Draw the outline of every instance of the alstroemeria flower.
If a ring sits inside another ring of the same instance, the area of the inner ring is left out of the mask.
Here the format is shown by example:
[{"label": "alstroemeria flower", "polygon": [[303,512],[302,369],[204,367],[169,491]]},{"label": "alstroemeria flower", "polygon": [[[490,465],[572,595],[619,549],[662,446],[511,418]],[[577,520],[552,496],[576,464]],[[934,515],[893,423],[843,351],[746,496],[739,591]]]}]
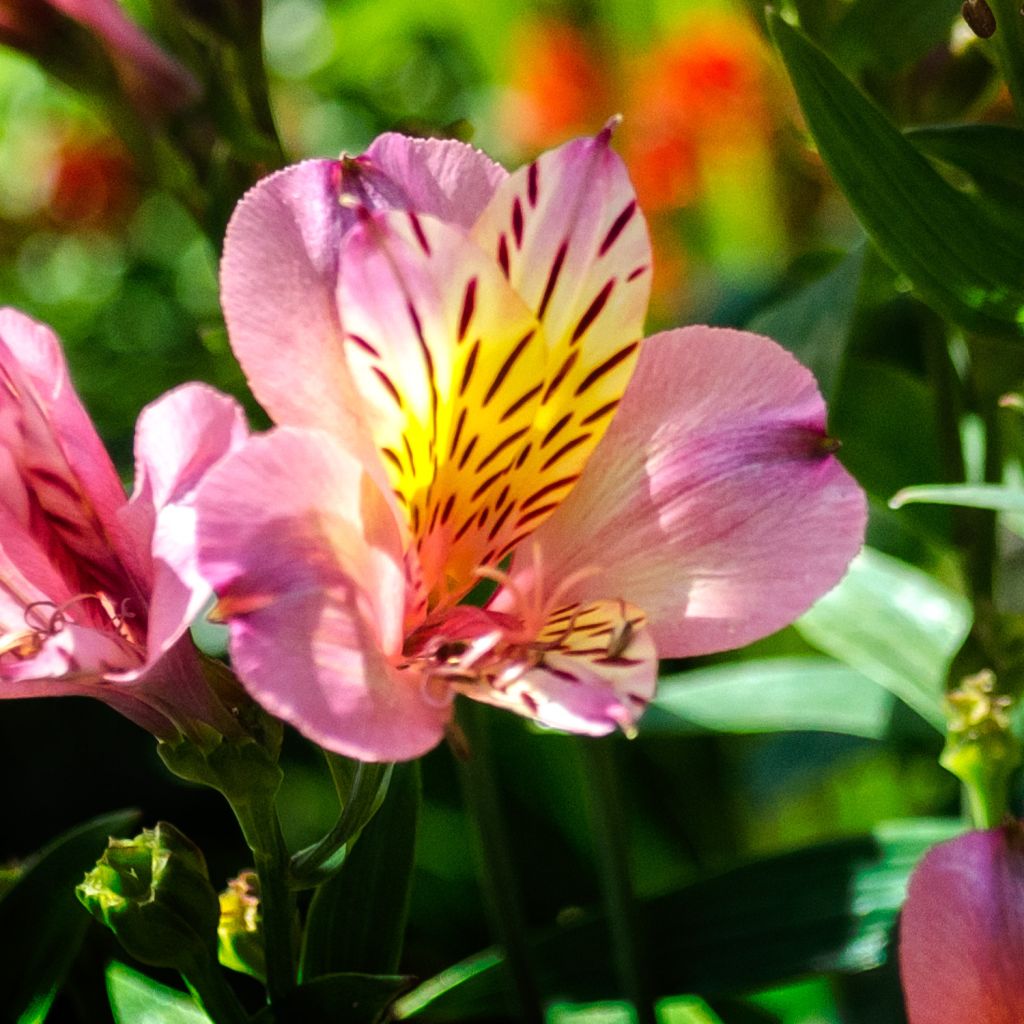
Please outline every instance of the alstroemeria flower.
[{"label": "alstroemeria flower", "polygon": [[142,412],[135,435],[136,485],[129,502],[114,467],[72,387],[58,340],[49,328],[14,310],[0,310],[0,698],[75,695],[96,696],[160,737],[172,738],[198,721],[228,732],[238,728],[211,689],[186,630],[211,593],[196,567],[194,492],[204,473],[248,435],[243,414],[236,402],[202,385],[186,385],[161,398]]},{"label": "alstroemeria flower", "polygon": [[[256,394],[280,426],[225,460],[199,488],[200,561],[230,625],[233,665],[256,700],[329,749],[368,760],[409,758],[428,750],[443,735],[455,693],[509,708],[551,726],[593,735],[629,728],[654,693],[658,657],[692,655],[738,646],[785,625],[838,580],[862,541],[864,496],[831,454],[821,400],[810,374],[767,338],[696,327],[641,341],[652,267],[648,236],[630,182],[606,131],[547,153],[512,175],[463,143],[381,136],[362,158],[306,162],[265,179],[242,201],[229,228],[222,270],[223,300],[231,341]],[[484,608],[459,603],[482,578],[499,587]]]},{"label": "alstroemeria flower", "polygon": [[948,1024],[951,1020],[977,1024],[1017,1024],[1024,1019],[1024,825],[1012,821],[1003,827],[967,833],[930,850],[913,874],[900,922],[900,969],[910,1024]]}]

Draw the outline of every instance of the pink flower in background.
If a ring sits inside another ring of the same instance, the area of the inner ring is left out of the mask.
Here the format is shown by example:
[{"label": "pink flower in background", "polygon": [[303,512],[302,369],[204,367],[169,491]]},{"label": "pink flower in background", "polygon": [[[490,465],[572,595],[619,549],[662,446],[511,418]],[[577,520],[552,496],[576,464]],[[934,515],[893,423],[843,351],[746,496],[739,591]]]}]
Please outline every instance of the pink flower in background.
[{"label": "pink flower in background", "polygon": [[140,107],[149,112],[169,113],[183,108],[199,96],[200,86],[194,76],[158,46],[127,16],[117,0],[0,0],[0,42],[17,47],[37,56],[43,56],[61,31],[60,16],[70,18],[95,34],[109,54],[125,90]]},{"label": "pink flower in background", "polygon": [[129,502],[105,450],[72,387],[57,338],[50,329],[15,310],[0,310],[0,699],[71,694],[98,697],[159,736],[171,737],[197,720],[227,731],[236,727],[210,691],[186,629],[211,593],[197,572],[194,549],[195,517],[192,496],[203,474],[247,435],[244,417],[236,402],[202,385],[188,385],[166,395],[142,412],[136,434],[136,486]]},{"label": "pink flower in background", "polygon": [[931,849],[913,874],[900,923],[900,968],[910,1024],[948,1024],[951,1020],[982,1024],[1017,1024],[1024,1019],[1024,828],[1019,821],[1001,827],[968,833]]},{"label": "pink flower in background", "polygon": [[[820,396],[810,374],[770,340],[741,332],[699,327],[641,340],[651,277],[649,235],[608,129],[545,154],[512,175],[462,143],[382,135],[362,158],[305,162],[265,179],[242,201],[229,228],[222,268],[223,302],[232,344],[256,395],[280,426],[226,458],[204,481],[198,494],[200,562],[230,626],[233,664],[253,698],[327,748],[371,761],[414,757],[442,738],[456,693],[514,710],[550,726],[594,735],[632,726],[654,692],[658,657],[692,656],[742,645],[788,623],[838,580],[863,539],[864,495],[831,454]],[[498,585],[484,608],[459,603],[482,578]]]}]

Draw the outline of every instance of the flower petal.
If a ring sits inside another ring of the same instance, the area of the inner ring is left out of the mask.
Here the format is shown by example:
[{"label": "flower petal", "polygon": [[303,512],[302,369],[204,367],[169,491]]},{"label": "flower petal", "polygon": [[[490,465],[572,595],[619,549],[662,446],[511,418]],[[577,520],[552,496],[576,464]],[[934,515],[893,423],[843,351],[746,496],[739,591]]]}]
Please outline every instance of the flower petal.
[{"label": "flower petal", "polygon": [[1024,1019],[1024,832],[1018,821],[1001,828],[972,832],[932,848],[913,873],[900,924],[900,967],[910,1024],[946,1024],[952,1019],[979,1024],[1017,1024]]},{"label": "flower petal", "polygon": [[200,482],[218,461],[244,443],[248,431],[243,410],[236,401],[204,385],[190,384],[168,393],[142,411],[137,424],[135,443],[136,472],[134,493],[123,517],[133,531],[141,550],[153,552],[152,585],[149,606],[147,665],[151,665],[179,639],[208,600],[212,590],[199,573],[196,555],[196,515],[193,498]]},{"label": "flower petal", "polygon": [[356,221],[356,206],[372,209],[415,209],[466,226],[472,223],[506,172],[478,151],[461,143],[411,139],[391,133],[379,137],[363,158],[305,161],[263,179],[240,202],[228,227],[221,270],[222,300],[231,343],[257,398],[278,424],[316,426],[358,434],[359,401],[349,382],[340,343],[336,293],[339,254],[343,237]]},{"label": "flower petal", "polygon": [[544,389],[535,424],[542,442],[531,451],[526,468],[548,484],[560,479],[562,486],[543,491],[545,505],[564,496],[602,436],[632,374],[638,354],[650,290],[651,249],[647,228],[624,164],[610,146],[611,126],[594,138],[578,139],[546,154],[505,180],[472,232],[483,251],[494,254],[510,282],[541,321],[550,350]]},{"label": "flower petal", "polygon": [[0,393],[5,399],[0,408],[0,433],[10,461],[7,476],[16,475],[20,483],[4,490],[0,500],[21,518],[24,526],[45,541],[53,559],[67,572],[79,577],[82,590],[102,590],[118,601],[126,596],[141,599],[146,571],[117,517],[126,500],[119,478],[89,418],[72,387],[58,339],[48,327],[10,308],[0,311]]},{"label": "flower petal", "polygon": [[[864,494],[830,452],[835,448],[824,435],[824,406],[811,374],[771,340],[736,330],[696,327],[651,337],[612,425],[573,491],[535,536],[545,577],[559,579],[582,573],[566,593],[566,599],[615,596],[645,609],[660,657],[690,656],[740,646],[786,625],[838,581],[862,543],[866,514]],[[537,571],[530,559],[517,556],[510,575],[526,590]]]},{"label": "flower petal", "polygon": [[253,439],[218,465],[200,485],[197,499],[201,569],[220,597],[218,613],[230,623],[232,664],[256,701],[328,749],[365,760],[393,760],[417,756],[440,741],[451,709],[429,698],[416,676],[395,670],[388,655],[400,655],[406,586],[400,535],[390,505],[357,459],[322,432],[284,428]]},{"label": "flower petal", "polygon": [[335,292],[341,238],[354,221],[354,212],[340,204],[342,177],[339,161],[315,160],[293,165],[260,181],[238,204],[227,230],[221,270],[222,303],[232,347],[256,397],[276,422],[330,428],[351,421],[360,405],[349,380],[340,341]]},{"label": "flower petal", "polygon": [[431,217],[393,213],[373,215],[348,235],[343,253],[339,291],[350,367],[369,410],[376,444],[417,546],[432,607],[450,602],[475,583],[474,568],[500,560],[521,527],[510,497],[527,490],[520,456],[531,446],[544,375],[546,348],[534,317],[507,284],[496,265],[459,231]]},{"label": "flower petal", "polygon": [[[478,149],[456,140],[408,137],[397,133],[385,133],[377,138],[358,162],[372,172],[378,172],[389,184],[380,183],[376,188],[387,191],[390,207],[432,215],[446,222],[468,229],[475,223],[501,183],[507,176],[507,172]],[[373,203],[373,209],[389,208],[381,203]]]},{"label": "flower petal", "polygon": [[629,732],[653,695],[657,677],[657,656],[641,610],[616,600],[568,604],[552,611],[529,649],[541,659],[525,672],[513,664],[489,684],[476,683],[455,688],[477,700],[511,710],[552,728],[590,735],[604,735],[618,728]]}]

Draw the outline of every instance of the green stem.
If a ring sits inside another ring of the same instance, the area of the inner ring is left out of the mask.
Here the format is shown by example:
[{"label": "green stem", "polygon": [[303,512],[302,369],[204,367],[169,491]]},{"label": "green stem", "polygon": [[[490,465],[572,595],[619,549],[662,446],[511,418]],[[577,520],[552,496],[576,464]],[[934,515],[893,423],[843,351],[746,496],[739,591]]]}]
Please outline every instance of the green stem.
[{"label": "green stem", "polygon": [[254,858],[254,865],[259,878],[261,911],[266,960],[268,996],[272,1005],[288,995],[297,985],[297,948],[295,899],[287,883],[289,859],[273,800],[250,799],[234,799],[227,794]]},{"label": "green stem", "polygon": [[478,871],[491,923],[505,954],[505,961],[519,1005],[516,1019],[531,1024],[543,1024],[544,1013],[534,975],[527,939],[527,928],[519,894],[519,883],[510,851],[508,833],[495,777],[492,768],[486,707],[465,699],[461,703],[458,719],[469,743],[471,753],[469,759],[460,765],[460,782],[474,828],[477,849]]},{"label": "green stem", "polygon": [[197,1003],[215,1024],[247,1024],[249,1016],[216,963],[205,959],[187,971],[182,970],[182,976]]},{"label": "green stem", "polygon": [[643,959],[637,910],[630,872],[627,817],[615,765],[614,739],[599,740],[586,738],[576,742],[582,761],[586,796],[590,814],[597,864],[610,930],[613,960],[620,987],[635,1007],[639,1024],[655,1024],[656,1020],[652,996],[642,967]]}]

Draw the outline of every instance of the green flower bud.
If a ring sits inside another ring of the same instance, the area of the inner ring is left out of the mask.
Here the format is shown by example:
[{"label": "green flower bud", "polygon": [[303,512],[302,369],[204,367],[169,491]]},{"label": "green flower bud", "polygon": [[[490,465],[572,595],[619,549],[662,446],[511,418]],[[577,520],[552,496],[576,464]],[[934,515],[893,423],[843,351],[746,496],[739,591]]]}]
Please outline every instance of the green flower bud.
[{"label": "green flower bud", "polygon": [[103,856],[75,891],[85,908],[115,933],[127,952],[145,964],[176,969],[188,976],[207,961],[215,964],[219,907],[217,896],[209,880],[205,860],[200,849],[168,823],[161,822],[130,840],[111,839]]},{"label": "green flower bud", "polygon": [[219,952],[220,963],[229,969],[248,974],[262,981],[266,978],[266,969],[262,927],[258,877],[255,871],[248,870],[240,873],[238,877],[229,881],[227,889],[220,895],[220,922],[218,926]]}]

